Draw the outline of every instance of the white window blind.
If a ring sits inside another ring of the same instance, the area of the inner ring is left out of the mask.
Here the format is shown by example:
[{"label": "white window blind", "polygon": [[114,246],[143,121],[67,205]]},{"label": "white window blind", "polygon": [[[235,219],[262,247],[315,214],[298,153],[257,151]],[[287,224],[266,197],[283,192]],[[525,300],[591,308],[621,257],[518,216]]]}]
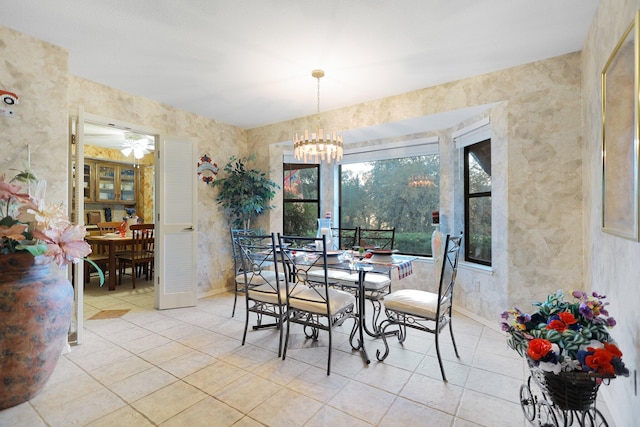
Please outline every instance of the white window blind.
[{"label": "white window blind", "polygon": [[465,147],[491,138],[490,119],[488,117],[484,119],[452,133],[456,148],[461,149]]}]

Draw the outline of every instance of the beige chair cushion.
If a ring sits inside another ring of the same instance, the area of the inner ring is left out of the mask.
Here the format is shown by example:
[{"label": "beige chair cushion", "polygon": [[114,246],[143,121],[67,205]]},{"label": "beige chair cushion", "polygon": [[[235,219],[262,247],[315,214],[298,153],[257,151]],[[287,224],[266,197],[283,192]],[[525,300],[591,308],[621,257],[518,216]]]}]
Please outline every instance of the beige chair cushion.
[{"label": "beige chair cushion", "polygon": [[[341,280],[346,278],[350,275],[347,271],[343,270],[327,269],[327,278],[330,283],[337,280]],[[308,271],[308,276],[311,280],[318,279],[323,280],[324,273],[324,269],[316,269]]]},{"label": "beige chair cushion", "polygon": [[[264,284],[251,288],[248,292],[249,298],[263,302],[271,304],[278,304],[278,296],[274,287],[268,284]],[[280,300],[284,306],[286,303],[286,286],[281,282],[280,291]]]},{"label": "beige chair cushion", "polygon": [[[395,291],[385,296],[383,300],[386,309],[427,318],[435,320],[438,302],[438,294],[424,291],[407,289]],[[443,310],[447,305],[446,300],[443,304]]]},{"label": "beige chair cushion", "polygon": [[[275,271],[269,270],[263,270],[260,275],[256,275],[251,272],[247,273],[247,279],[250,285],[259,285],[267,282],[271,282],[275,280]],[[244,284],[245,277],[242,272],[235,277],[236,282]],[[284,273],[278,273],[279,280],[284,281]]]},{"label": "beige chair cushion", "polygon": [[[316,290],[307,288],[296,294],[289,297],[289,304],[292,308],[314,313],[326,315],[327,311],[325,303]],[[332,315],[342,310],[350,305],[355,305],[355,297],[351,294],[347,292],[331,288],[330,288],[328,293],[330,302],[331,314]]]},{"label": "beige chair cushion", "polygon": [[[365,279],[364,284],[365,290],[374,290],[378,291],[387,287],[391,285],[391,280],[388,275],[375,273],[365,273]],[[347,286],[356,287],[360,276],[356,273],[350,274],[345,277],[340,279],[340,284]]]}]

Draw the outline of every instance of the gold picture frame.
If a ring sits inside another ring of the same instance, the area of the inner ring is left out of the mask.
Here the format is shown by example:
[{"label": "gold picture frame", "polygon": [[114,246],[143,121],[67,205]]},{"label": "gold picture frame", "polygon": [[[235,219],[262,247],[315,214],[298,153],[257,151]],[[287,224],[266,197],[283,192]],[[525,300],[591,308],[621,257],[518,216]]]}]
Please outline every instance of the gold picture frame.
[{"label": "gold picture frame", "polygon": [[611,54],[602,71],[602,230],[607,233],[636,241],[640,240],[638,222],[638,210],[639,126],[638,122],[639,104],[639,77],[638,79],[640,11],[638,11],[633,21],[627,29]]}]

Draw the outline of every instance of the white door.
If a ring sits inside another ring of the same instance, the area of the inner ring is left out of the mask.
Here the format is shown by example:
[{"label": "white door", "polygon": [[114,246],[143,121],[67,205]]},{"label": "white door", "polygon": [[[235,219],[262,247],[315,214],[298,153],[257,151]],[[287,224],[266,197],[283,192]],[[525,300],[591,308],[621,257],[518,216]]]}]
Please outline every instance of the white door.
[{"label": "white door", "polygon": [[197,302],[197,236],[196,223],[197,206],[196,143],[194,139],[167,137],[160,136],[156,154],[156,196],[157,206],[155,238],[155,308],[162,309],[195,306]]}]

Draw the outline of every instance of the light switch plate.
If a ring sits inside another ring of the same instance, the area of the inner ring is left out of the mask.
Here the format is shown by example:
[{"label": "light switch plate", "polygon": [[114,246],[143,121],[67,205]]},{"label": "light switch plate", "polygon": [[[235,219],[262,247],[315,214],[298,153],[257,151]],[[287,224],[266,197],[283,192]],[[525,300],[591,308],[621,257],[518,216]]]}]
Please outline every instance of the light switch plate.
[{"label": "light switch plate", "polygon": [[0,106],[0,116],[13,117],[15,117],[15,113],[13,110],[5,108],[1,108]]}]

